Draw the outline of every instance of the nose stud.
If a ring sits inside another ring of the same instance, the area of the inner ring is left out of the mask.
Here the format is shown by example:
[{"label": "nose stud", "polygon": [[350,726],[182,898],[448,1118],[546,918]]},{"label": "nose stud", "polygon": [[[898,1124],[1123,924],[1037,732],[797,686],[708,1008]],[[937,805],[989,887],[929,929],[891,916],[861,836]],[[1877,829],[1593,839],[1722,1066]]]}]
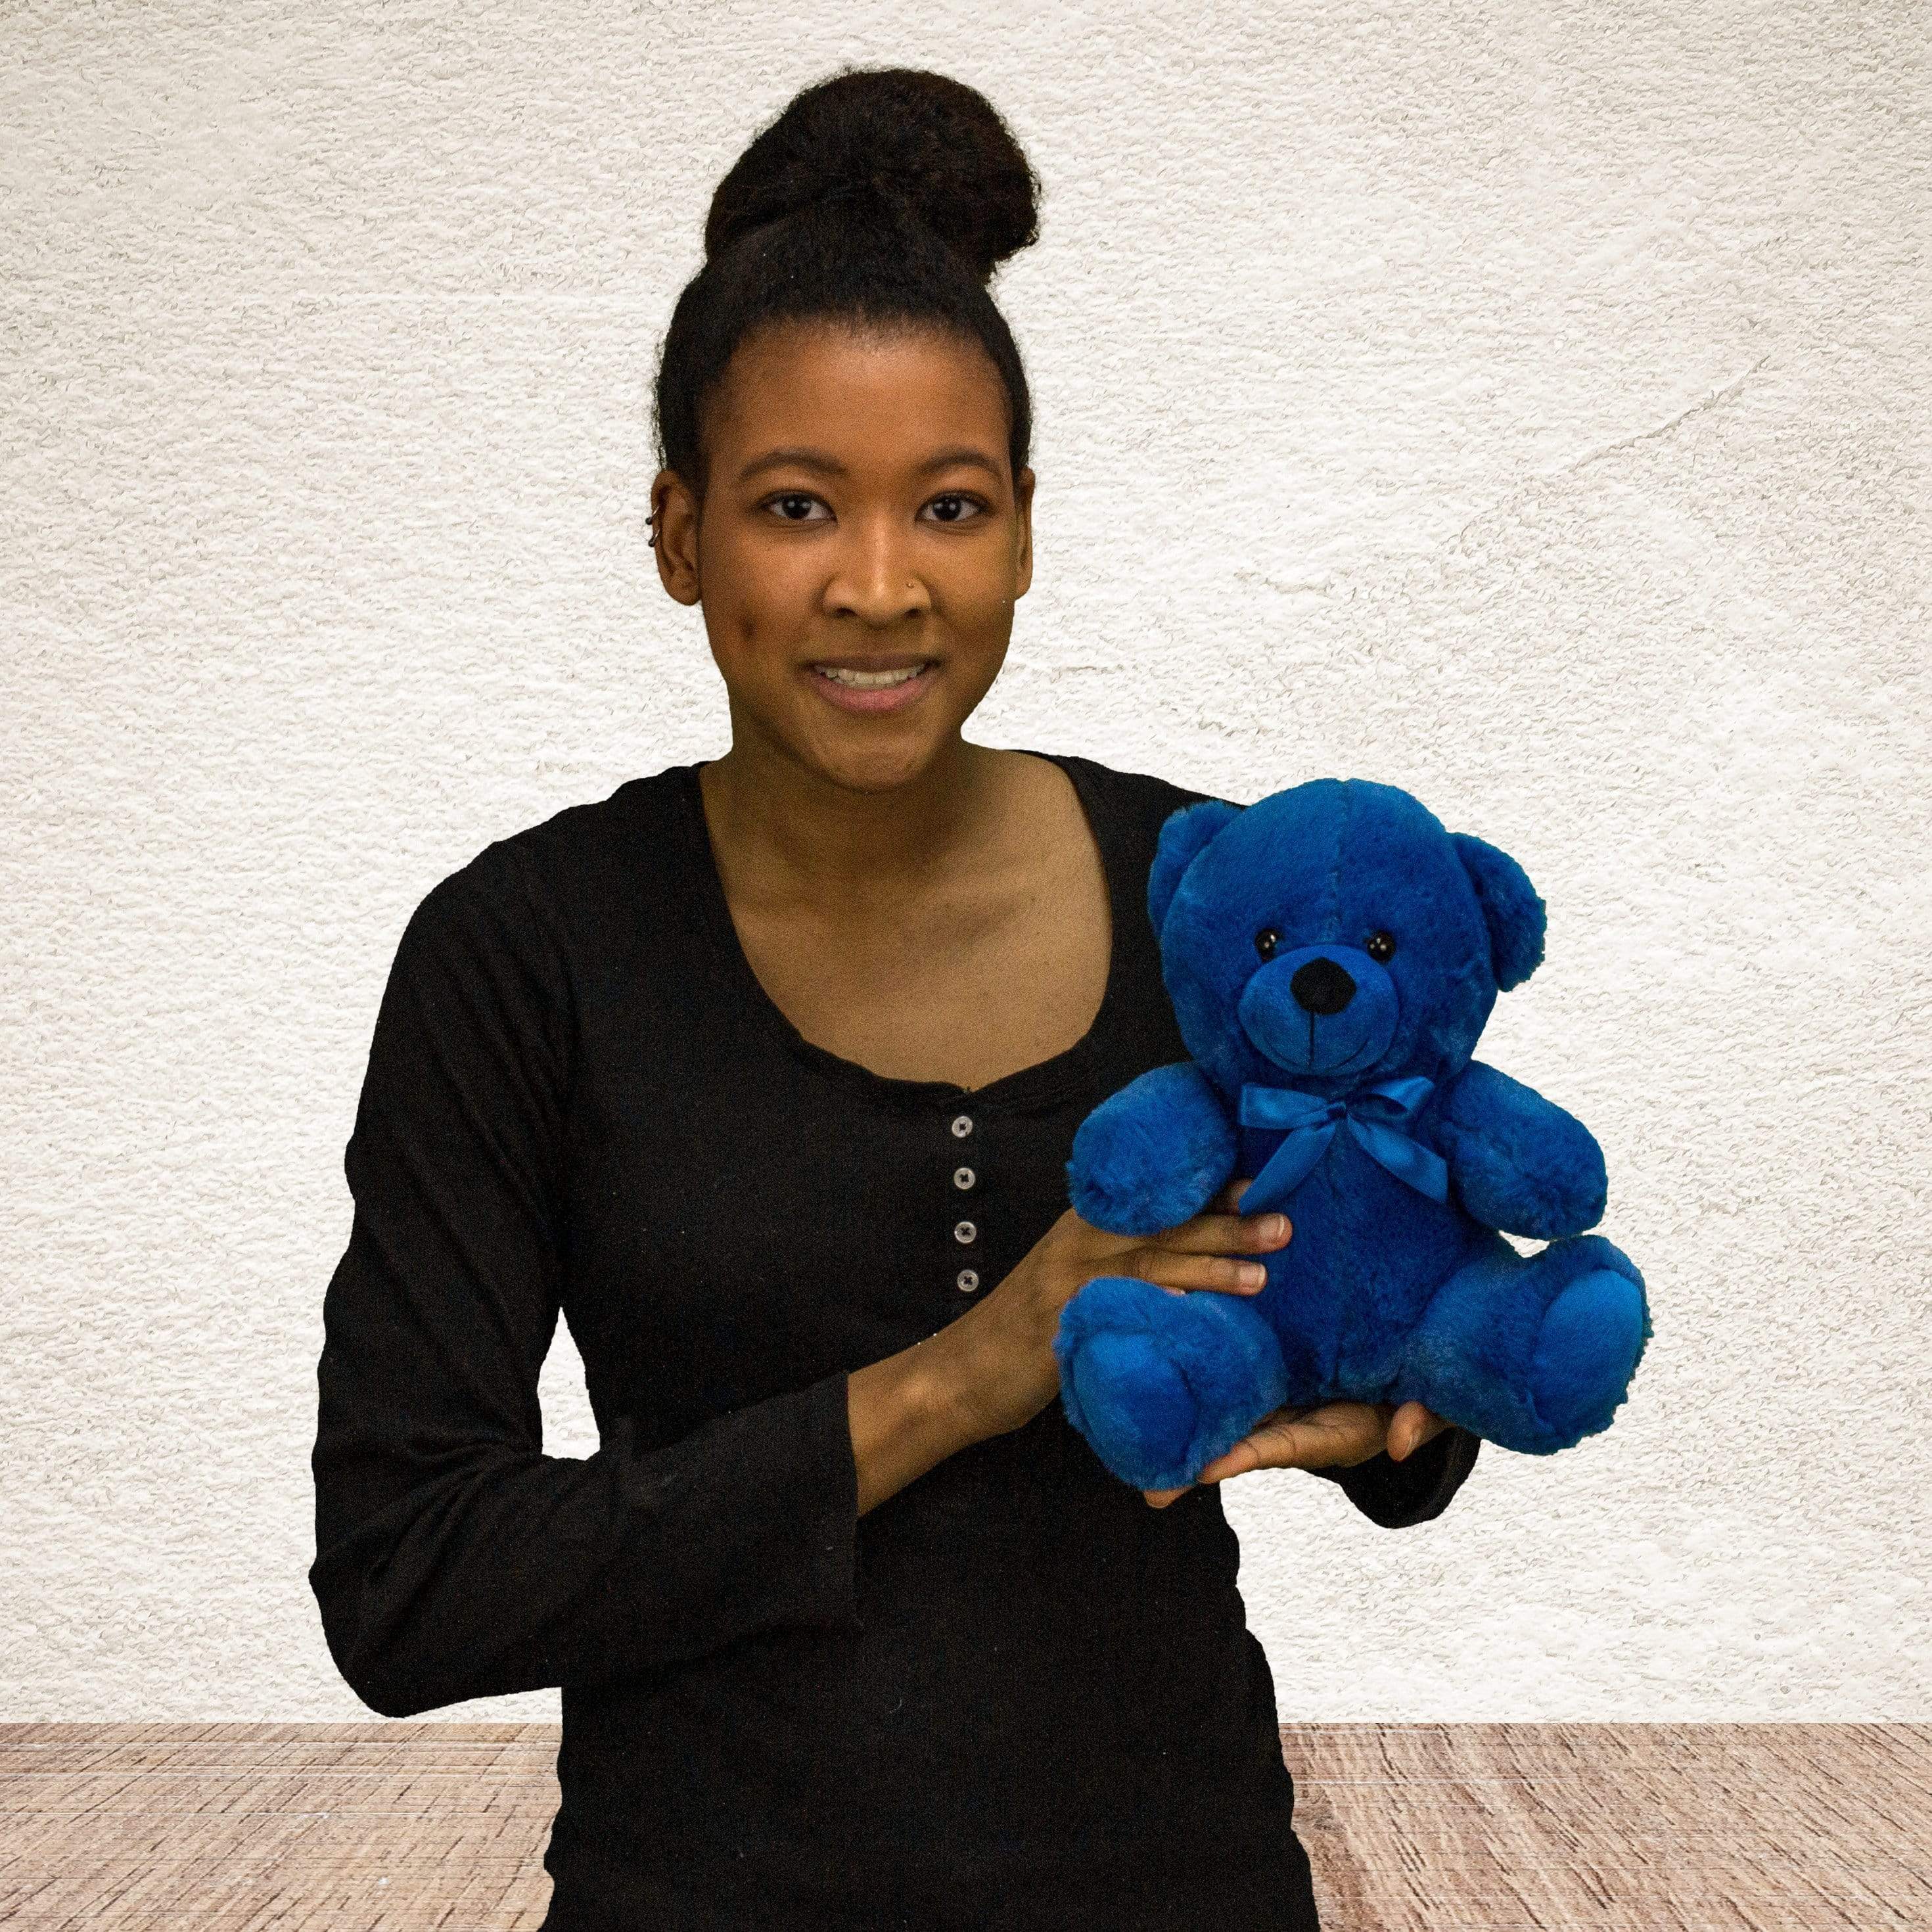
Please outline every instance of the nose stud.
[{"label": "nose stud", "polygon": [[1288,989],[1298,1004],[1312,1015],[1327,1017],[1343,1010],[1357,991],[1356,982],[1341,966],[1325,957],[1318,957],[1305,962],[1292,976]]}]

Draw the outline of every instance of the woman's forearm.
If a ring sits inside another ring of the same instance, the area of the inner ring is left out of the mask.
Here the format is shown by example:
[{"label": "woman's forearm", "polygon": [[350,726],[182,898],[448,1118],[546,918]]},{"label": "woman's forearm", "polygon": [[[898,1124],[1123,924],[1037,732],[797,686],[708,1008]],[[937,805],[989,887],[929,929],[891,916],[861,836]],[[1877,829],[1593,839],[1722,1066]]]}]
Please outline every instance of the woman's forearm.
[{"label": "woman's forearm", "polygon": [[956,1378],[949,1373],[949,1358],[935,1336],[850,1373],[848,1380],[848,1411],[857,1474],[857,1513],[861,1516],[950,1456],[980,1438],[956,1395]]}]

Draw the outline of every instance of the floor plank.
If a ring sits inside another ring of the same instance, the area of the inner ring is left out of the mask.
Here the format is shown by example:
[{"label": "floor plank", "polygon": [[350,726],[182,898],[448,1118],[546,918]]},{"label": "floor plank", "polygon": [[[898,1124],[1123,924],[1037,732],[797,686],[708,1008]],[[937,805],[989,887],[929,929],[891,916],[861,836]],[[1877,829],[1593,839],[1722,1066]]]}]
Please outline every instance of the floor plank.
[{"label": "floor plank", "polygon": [[[1326,1932],[1925,1932],[1932,1916],[1932,1725],[1769,1724],[1742,1725],[1522,1724],[1286,1726],[1282,1738],[1298,1790],[1295,1827],[1310,1854]],[[540,1861],[555,1804],[556,1726],[414,1721],[326,1725],[0,1724],[0,1924],[25,1932],[194,1928],[202,1932],[536,1932],[550,1890]]]},{"label": "floor plank", "polygon": [[1508,1725],[1286,1726],[1284,1750],[1298,1776],[1297,1830],[1309,1850],[1330,1932],[1875,1932],[1932,1924],[1932,1726],[1897,1725]]}]

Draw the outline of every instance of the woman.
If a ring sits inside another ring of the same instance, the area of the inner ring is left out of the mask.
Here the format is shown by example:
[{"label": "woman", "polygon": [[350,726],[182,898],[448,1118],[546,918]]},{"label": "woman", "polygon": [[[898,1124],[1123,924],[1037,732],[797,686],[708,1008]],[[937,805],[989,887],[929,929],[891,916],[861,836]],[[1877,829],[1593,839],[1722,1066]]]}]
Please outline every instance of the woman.
[{"label": "woman", "polygon": [[[1146,1067],[1186,1057],[1166,1001],[1144,892],[1160,823],[1202,794],[1076,757],[976,746],[960,730],[998,674],[1030,570],[1030,402],[1018,354],[985,284],[1034,232],[1034,182],[1010,134],[980,95],[934,74],[849,71],[800,94],[724,177],[663,348],[652,524],[664,587],[701,613],[730,705],[729,751],[640,780],[492,845],[428,894],[406,928],[382,1005],[346,1164],[356,1217],[325,1304],[314,1586],[337,1664],[372,1708],[404,1717],[483,1695],[562,1688],[550,1932],[709,1928],[1309,1928],[1317,1922],[1264,1655],[1246,1629],[1214,1479],[1262,1466],[1311,1468],[1391,1526],[1438,1514],[1469,1468],[1475,1440],[1416,1405],[1282,1412],[1182,1491],[1139,1497],[1111,1478],[1064,1418],[1051,1343],[1061,1305],[1092,1276],[1129,1271],[1175,1292],[1252,1292],[1251,1258],[1292,1238],[1282,1217],[1238,1217],[1238,1182],[1209,1211],[1150,1240],[1108,1236],[1066,1209],[1064,1160],[1083,1114]],[[537,1382],[561,1310],[580,1351],[602,1447],[587,1460],[544,1456]]]}]

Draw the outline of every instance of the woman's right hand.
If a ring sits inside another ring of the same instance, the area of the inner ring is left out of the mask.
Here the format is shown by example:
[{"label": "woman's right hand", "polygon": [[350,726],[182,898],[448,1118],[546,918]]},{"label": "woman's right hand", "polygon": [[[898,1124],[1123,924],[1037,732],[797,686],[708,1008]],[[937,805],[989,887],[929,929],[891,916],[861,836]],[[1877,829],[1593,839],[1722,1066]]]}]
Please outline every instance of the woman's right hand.
[{"label": "woman's right hand", "polygon": [[1206,1290],[1240,1294],[1256,1293],[1266,1279],[1260,1264],[1238,1258],[1274,1252],[1292,1238],[1292,1225],[1280,1213],[1244,1218],[1234,1211],[1249,1180],[1236,1178],[1196,1216],[1153,1235],[1120,1236],[1097,1228],[1070,1208],[983,1300],[941,1331],[952,1358],[951,1393],[976,1441],[1012,1431],[1028,1421],[1059,1393],[1059,1370],[1052,1348],[1062,1307],[1088,1280],[1102,1275],[1129,1275],[1175,1293]]}]

